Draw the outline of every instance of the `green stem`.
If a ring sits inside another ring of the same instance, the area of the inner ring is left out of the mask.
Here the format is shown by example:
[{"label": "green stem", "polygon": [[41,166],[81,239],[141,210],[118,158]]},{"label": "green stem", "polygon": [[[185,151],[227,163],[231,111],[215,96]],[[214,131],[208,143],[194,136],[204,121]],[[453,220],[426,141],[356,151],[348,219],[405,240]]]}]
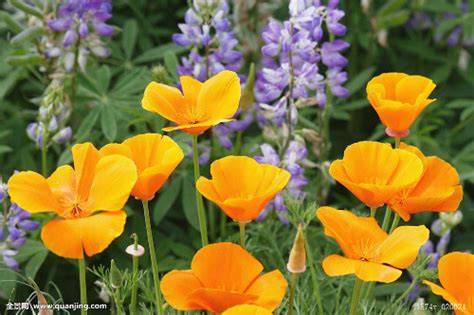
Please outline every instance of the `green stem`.
[{"label": "green stem", "polygon": [[395,215],[390,229],[390,233],[392,233],[394,229],[398,226],[400,220],[400,216],[399,215],[395,213]]},{"label": "green stem", "polygon": [[41,148],[42,164],[42,175],[45,177],[49,176],[48,175],[47,158],[47,145],[46,147],[44,136],[43,138],[43,143]]},{"label": "green stem", "polygon": [[401,296],[395,301],[395,305],[396,305],[402,302],[407,295],[411,292],[416,284],[417,284],[418,280],[416,277],[411,283],[409,287],[405,290]]},{"label": "green stem", "polygon": [[362,288],[363,281],[358,278],[357,277],[354,286],[353,291],[350,308],[350,315],[356,315],[360,300],[361,290],[361,286]]},{"label": "green stem", "polygon": [[216,233],[217,235],[217,227],[216,229],[217,222],[216,224],[217,218],[216,219],[217,213],[213,202],[209,201],[208,204],[209,225],[209,236],[211,240],[211,242],[217,238]]},{"label": "green stem", "polygon": [[384,218],[382,225],[382,229],[385,231],[388,231],[388,226],[391,218],[391,214],[392,212],[389,206],[387,205]]},{"label": "green stem", "polygon": [[76,95],[77,87],[77,76],[79,65],[79,53],[80,39],[78,39],[75,46],[74,53],[75,54],[74,59],[73,71],[71,81],[71,106],[74,110],[75,104]]},{"label": "green stem", "polygon": [[[133,282],[131,294],[131,300],[129,308],[132,315],[136,314],[137,297],[138,289],[138,271],[139,265],[138,256],[133,256],[132,260],[133,264],[132,271],[132,276]],[[133,234],[132,237],[134,240],[134,249],[138,251],[138,238],[136,234]]]},{"label": "green stem", "polygon": [[245,249],[246,248],[245,243],[245,233],[246,223],[242,222],[238,222],[240,235],[240,243],[241,247]]},{"label": "green stem", "polygon": [[395,148],[399,148],[400,146],[401,138],[399,137],[395,137]]},{"label": "green stem", "polygon": [[117,314],[121,314],[122,313],[121,308],[122,310],[121,296],[121,292],[120,287],[116,289],[116,304]]},{"label": "green stem", "polygon": [[150,212],[149,208],[148,201],[144,200],[142,202],[144,211],[144,215],[148,242],[153,276],[155,290],[155,294],[157,313],[160,315],[162,314],[162,303],[160,289],[160,281],[158,271],[158,267],[153,237],[150,216]]},{"label": "green stem", "polygon": [[323,306],[321,300],[319,284],[317,277],[316,269],[313,258],[312,252],[306,237],[306,234],[303,234],[303,236],[305,244],[305,249],[307,254],[308,264],[310,269],[310,273],[313,286],[313,293],[315,297],[318,309],[319,315],[323,315],[324,311]]},{"label": "green stem", "polygon": [[370,207],[370,215],[373,219],[375,217],[377,209],[377,207]]},{"label": "green stem", "polygon": [[[196,200],[198,215],[200,230],[201,236],[202,246],[206,246],[208,243],[208,239],[206,223],[206,218],[204,209],[203,200],[202,196],[196,188]],[[194,174],[195,181],[196,183],[200,176],[199,162],[198,143],[198,136],[193,134],[192,139],[193,158],[194,170]]]},{"label": "green stem", "polygon": [[[86,270],[84,258],[80,259],[78,259],[79,268],[80,296],[80,301],[83,306],[84,307],[87,303],[87,296],[86,275]],[[81,315],[83,315],[87,314],[87,310],[83,308],[81,308]]]},{"label": "green stem", "polygon": [[292,315],[293,314],[294,302],[294,297],[297,284],[298,277],[298,273],[292,273],[291,278],[290,288],[290,292],[288,306],[288,315]]},{"label": "green stem", "polygon": [[227,231],[227,218],[225,214],[226,213],[220,212],[220,237],[221,239],[225,239]]}]

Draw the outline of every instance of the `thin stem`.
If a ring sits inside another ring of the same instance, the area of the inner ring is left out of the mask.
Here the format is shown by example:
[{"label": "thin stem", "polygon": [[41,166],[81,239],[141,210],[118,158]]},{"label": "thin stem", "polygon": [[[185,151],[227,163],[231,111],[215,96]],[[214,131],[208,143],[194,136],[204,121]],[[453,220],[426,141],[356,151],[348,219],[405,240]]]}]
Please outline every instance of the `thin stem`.
[{"label": "thin stem", "polygon": [[377,207],[370,207],[370,215],[373,219],[375,217],[377,209]]},{"label": "thin stem", "polygon": [[221,239],[225,239],[227,232],[227,219],[226,215],[222,212],[220,212],[220,237]]},{"label": "thin stem", "polygon": [[121,308],[122,310],[121,295],[121,291],[120,287],[116,289],[116,304],[117,314],[121,314],[122,313]]},{"label": "thin stem", "polygon": [[216,228],[217,222],[217,213],[213,202],[209,201],[207,205],[208,205],[209,228],[209,236],[211,240],[211,242],[217,238],[217,226]]},{"label": "thin stem", "polygon": [[77,75],[79,64],[79,53],[80,39],[78,39],[75,46],[74,53],[74,60],[73,71],[71,81],[71,107],[73,108],[75,107],[75,103],[77,87]]},{"label": "thin stem", "polygon": [[42,166],[42,175],[45,177],[49,176],[48,175],[47,157],[47,153],[48,149],[46,143],[45,145],[45,140],[43,136],[43,143],[41,148]]},{"label": "thin stem", "polygon": [[400,146],[401,138],[399,137],[395,137],[395,148],[399,148]]},{"label": "thin stem", "polygon": [[144,211],[144,215],[148,242],[153,276],[155,291],[155,295],[157,312],[159,315],[163,314],[162,311],[162,303],[160,289],[160,281],[158,271],[158,267],[152,231],[148,201],[144,200],[142,202]]},{"label": "thin stem", "polygon": [[238,222],[240,235],[240,243],[241,247],[245,249],[246,248],[245,243],[245,233],[246,223],[240,222]]},{"label": "thin stem", "polygon": [[288,306],[288,315],[292,315],[293,314],[294,302],[294,297],[297,284],[298,277],[298,273],[292,273],[291,278],[290,288],[290,292]]},{"label": "thin stem", "polygon": [[83,315],[87,314],[87,310],[84,307],[87,303],[87,296],[86,275],[86,271],[84,258],[80,259],[78,259],[79,268],[79,272],[80,292],[80,301],[83,307],[81,308],[81,315]]},{"label": "thin stem", "polygon": [[395,305],[401,303],[406,296],[412,291],[416,284],[417,284],[418,280],[416,277],[411,283],[410,285],[403,293],[395,302]]},{"label": "thin stem", "polygon": [[[198,190],[196,189],[195,193],[196,197],[196,201],[198,214],[199,223],[201,236],[202,246],[206,246],[208,243],[208,239],[206,223],[206,218],[204,208],[203,200],[202,196]],[[193,156],[194,172],[194,176],[195,181],[196,183],[200,176],[199,162],[198,143],[198,136],[193,134],[192,139]]]},{"label": "thin stem", "polygon": [[363,281],[358,278],[357,277],[354,286],[353,291],[350,308],[350,315],[354,315],[357,314],[357,310],[359,305],[361,292],[361,286],[362,288]]},{"label": "thin stem", "polygon": [[308,264],[310,269],[310,273],[313,286],[313,293],[315,297],[318,309],[318,311],[319,315],[323,315],[324,311],[323,306],[321,300],[319,284],[317,277],[316,269],[313,258],[312,252],[306,237],[306,234],[303,233],[303,236],[305,244],[305,248],[307,255]]},{"label": "thin stem", "polygon": [[391,210],[389,206],[387,205],[385,214],[384,219],[382,224],[382,228],[384,231],[388,231],[388,227],[391,216],[392,211]]},{"label": "thin stem", "polygon": [[393,220],[392,223],[390,230],[390,233],[392,233],[394,229],[398,226],[400,219],[400,217],[396,212]]},{"label": "thin stem", "polygon": [[[139,265],[138,256],[133,256],[132,260],[133,264],[132,271],[132,276],[133,282],[131,294],[131,300],[129,308],[132,315],[136,314],[137,297],[138,289],[138,271]],[[136,234],[133,234],[132,237],[134,241],[134,250],[138,250],[138,238]]]}]

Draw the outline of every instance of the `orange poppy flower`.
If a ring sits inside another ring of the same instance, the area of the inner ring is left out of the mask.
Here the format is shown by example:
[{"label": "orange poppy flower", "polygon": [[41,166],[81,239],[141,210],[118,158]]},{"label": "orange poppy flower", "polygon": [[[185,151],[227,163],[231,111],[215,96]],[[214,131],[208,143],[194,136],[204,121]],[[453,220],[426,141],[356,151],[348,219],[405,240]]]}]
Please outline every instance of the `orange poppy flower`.
[{"label": "orange poppy flower", "polygon": [[345,256],[335,255],[330,255],[323,260],[322,266],[327,276],[340,276],[354,273],[360,279],[366,281],[375,281],[387,283],[393,282],[399,278],[402,273],[401,269],[405,269],[410,266],[417,257],[419,249],[429,239],[429,230],[424,226],[403,226],[397,228],[389,235],[381,229],[374,218],[366,217],[358,217],[349,211],[339,210],[329,207],[322,207],[317,210],[317,216],[325,228],[325,235],[334,238],[341,248]]},{"label": "orange poppy flower", "polygon": [[48,212],[55,212],[60,218],[49,221],[42,229],[41,237],[46,247],[57,255],[67,258],[83,258],[83,252],[90,256],[100,253],[108,247],[113,240],[122,234],[126,218],[125,212],[121,211],[129,196],[131,190],[137,180],[137,173],[135,165],[130,159],[117,155],[102,157],[99,151],[90,143],[73,145],[72,150],[74,169],[68,165],[60,166],[50,177],[46,178],[35,172],[29,171],[18,173],[11,177],[8,183],[9,193],[13,202],[17,203],[21,208],[31,213]]},{"label": "orange poppy flower", "polygon": [[121,144],[110,144],[103,147],[100,151],[103,155],[118,154],[123,155],[130,158],[134,161],[138,171],[138,179],[131,193],[131,195],[140,200],[149,200],[153,199],[156,192],[160,189],[183,158],[184,154],[179,145],[167,136],[163,136],[159,134],[148,133],[138,135],[127,139]]},{"label": "orange poppy flower", "polygon": [[243,223],[254,220],[271,200],[285,187],[291,176],[289,172],[272,165],[258,163],[254,159],[244,156],[229,156],[215,161],[211,165],[211,170],[212,180],[200,176],[196,183],[196,187],[199,192],[208,199],[216,203],[222,210],[225,213],[235,221]]},{"label": "orange poppy flower", "polygon": [[225,311],[222,315],[272,315],[272,312],[264,308],[258,306],[245,304],[244,305],[240,305],[232,307]]},{"label": "orange poppy flower", "polygon": [[243,304],[250,304],[259,306],[272,311],[278,307],[286,293],[287,281],[278,269],[260,276],[263,269],[262,264],[241,247],[233,243],[223,242],[205,246],[196,253],[192,261],[190,270],[174,270],[166,274],[161,281],[161,290],[167,302],[174,308],[178,310],[205,310],[219,314],[233,306]]},{"label": "orange poppy flower", "polygon": [[381,121],[387,128],[387,134],[394,137],[403,137],[408,135],[410,127],[422,111],[435,100],[428,98],[436,86],[433,81],[425,77],[416,75],[409,75],[402,73],[385,73],[373,78],[368,82],[366,90],[369,102],[377,113]]},{"label": "orange poppy flower", "polygon": [[388,203],[392,209],[398,213],[405,221],[409,220],[412,214],[429,211],[430,212],[452,212],[457,210],[463,196],[463,191],[459,181],[459,176],[456,170],[450,164],[435,156],[425,157],[418,148],[402,143],[399,149],[410,151],[416,153],[423,162],[424,169],[422,177],[415,186],[405,189],[392,198]]},{"label": "orange poppy flower", "polygon": [[330,175],[349,190],[361,201],[369,207],[378,207],[386,203],[395,195],[408,187],[415,185],[421,177],[423,170],[423,165],[421,160],[414,154],[405,150],[398,149],[394,149],[388,144],[369,141],[363,141],[350,145],[345,149],[343,159],[334,161],[331,165],[329,171]]},{"label": "orange poppy flower", "polygon": [[180,82],[182,87],[183,93],[177,88],[154,82],[151,83],[146,87],[142,101],[142,107],[146,110],[157,113],[167,119],[176,123],[178,126],[163,128],[164,131],[168,131],[181,130],[190,134],[199,134],[217,124],[231,120],[238,109],[241,93],[240,80],[236,73],[228,70],[221,72],[213,77],[202,83],[188,76],[184,76],[180,77]]},{"label": "orange poppy flower", "polygon": [[429,286],[434,294],[441,296],[453,306],[453,309],[457,315],[470,315],[474,314],[474,255],[468,253],[454,252],[446,255],[441,258],[438,263],[438,269],[439,279],[442,287],[426,280],[422,282]]}]

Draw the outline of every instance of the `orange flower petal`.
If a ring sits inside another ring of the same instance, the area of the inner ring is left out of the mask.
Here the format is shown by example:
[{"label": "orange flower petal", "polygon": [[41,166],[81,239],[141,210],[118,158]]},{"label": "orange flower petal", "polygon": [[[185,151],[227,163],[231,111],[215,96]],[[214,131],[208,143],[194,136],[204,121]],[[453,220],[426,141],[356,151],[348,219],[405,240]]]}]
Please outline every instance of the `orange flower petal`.
[{"label": "orange flower petal", "polygon": [[402,133],[407,131],[424,108],[435,100],[427,99],[436,86],[430,79],[420,76],[411,76],[400,73],[386,73],[372,79],[367,85],[367,95],[370,103],[377,113],[383,124],[393,132]]},{"label": "orange flower petal", "polygon": [[143,200],[149,200],[153,198],[156,193],[162,186],[184,157],[184,154],[180,147],[171,138],[157,134],[148,133],[135,136],[125,140],[123,143],[131,151],[131,156],[137,167],[139,174],[137,182],[132,191],[132,195]]},{"label": "orange flower petal", "polygon": [[151,82],[145,89],[142,101],[142,106],[145,110],[157,113],[165,118],[178,124],[183,123],[183,121],[180,110],[187,103],[181,93],[177,88],[154,82]]},{"label": "orange flower petal", "polygon": [[76,178],[74,169],[68,165],[64,165],[59,167],[47,178],[47,182],[51,190],[59,204],[63,211],[57,213],[61,216],[67,216],[67,212],[75,202],[76,194]]},{"label": "orange flower petal", "polygon": [[190,293],[189,298],[192,309],[198,309],[207,310],[211,312],[219,314],[231,307],[236,305],[252,303],[257,297],[253,295],[245,293],[224,291],[223,290],[206,288],[199,288]]},{"label": "orange flower petal", "polygon": [[236,221],[243,222],[250,221],[256,218],[259,214],[275,195],[285,187],[291,177],[290,173],[273,165],[259,164],[253,159],[243,156],[228,156],[211,163],[211,169],[212,181],[202,177],[197,180],[196,187],[200,193],[210,200],[214,202],[229,216]]},{"label": "orange flower petal", "polygon": [[288,285],[286,280],[282,274],[279,270],[274,270],[259,277],[255,280],[245,292],[248,294],[257,295],[259,298],[251,303],[265,308],[271,311],[275,310],[279,306],[283,299],[285,295],[286,291]]},{"label": "orange flower petal", "polygon": [[[469,314],[474,314],[474,255],[469,253],[453,252],[444,256],[439,260],[438,265],[439,280],[444,289],[457,300],[459,304],[464,304]],[[454,302],[447,300],[452,304]],[[438,294],[434,290],[433,293]]]},{"label": "orange flower petal", "polygon": [[425,280],[424,279],[423,283],[429,286],[432,292],[437,295],[442,296],[445,300],[454,305],[460,305],[461,303],[454,298],[450,293],[441,287],[429,281]]},{"label": "orange flower petal", "polygon": [[13,175],[8,182],[8,191],[11,198],[11,201],[17,204],[23,209],[31,213],[46,212],[61,212],[61,208],[49,186],[47,180],[39,174],[31,171],[21,172]]},{"label": "orange flower petal", "polygon": [[235,119],[219,119],[217,120],[211,120],[200,123],[190,124],[184,124],[176,126],[173,126],[162,128],[163,131],[168,132],[180,130],[189,134],[194,135],[198,135],[214,126],[219,124],[225,122],[233,121]]},{"label": "orange flower petal", "polygon": [[235,114],[239,105],[241,94],[240,80],[235,72],[225,70],[212,77],[204,83],[198,97],[197,105],[200,110],[207,115],[209,115],[209,121],[216,121],[222,119],[231,119]]},{"label": "orange flower petal", "polygon": [[111,155],[100,159],[95,168],[94,177],[91,186],[89,196],[86,203],[82,209],[90,213],[99,210],[116,211],[122,209],[129,197],[129,195],[137,179],[137,172],[136,167],[131,159],[118,155]]},{"label": "orange flower petal", "polygon": [[100,158],[99,152],[92,143],[75,144],[71,149],[74,163],[74,167],[76,176],[76,192],[78,201],[82,201],[86,200],[89,195],[90,190],[93,179],[96,166]]},{"label": "orange flower petal", "polygon": [[415,185],[420,178],[423,171],[423,165],[420,159],[414,154],[404,150],[396,149],[392,149],[389,145],[376,142],[367,141],[363,141],[351,145],[346,148],[343,159],[334,161],[331,165],[329,171],[330,175],[343,185],[365,204],[371,207],[377,207],[389,201],[399,192],[408,187]]},{"label": "orange flower petal", "polygon": [[346,256],[350,258],[360,259],[363,255],[360,244],[363,243],[370,246],[370,248],[375,248],[388,236],[378,225],[374,218],[358,217],[349,211],[339,210],[329,207],[322,207],[317,210],[316,215],[324,226],[326,235],[334,238],[339,245]]},{"label": "orange flower petal", "polygon": [[180,81],[185,99],[190,103],[193,104],[197,104],[198,102],[198,97],[200,93],[203,86],[203,83],[189,76],[180,76]]},{"label": "orange flower petal", "polygon": [[378,255],[381,262],[388,264],[401,269],[405,269],[409,267],[417,257],[419,250],[429,239],[429,230],[424,226],[403,226],[397,228],[382,242],[377,250]]},{"label": "orange flower petal", "polygon": [[272,315],[272,312],[264,308],[254,305],[238,305],[226,310],[222,315]]},{"label": "orange flower petal", "polygon": [[204,287],[212,289],[218,289],[228,291],[243,292],[249,285],[262,272],[263,267],[259,261],[241,247],[235,244],[227,242],[222,242],[209,245],[204,247],[197,252],[192,260],[191,269],[196,276],[200,281]]},{"label": "orange flower petal", "polygon": [[101,252],[107,248],[113,240],[122,234],[126,219],[126,214],[121,210],[116,212],[106,212],[78,219],[53,220],[45,224],[41,232],[41,237],[46,247],[57,255],[66,258],[72,258],[76,259],[83,258],[83,251],[90,257]]},{"label": "orange flower petal", "polygon": [[200,305],[191,304],[189,297],[192,292],[203,287],[191,270],[173,270],[165,275],[160,282],[161,293],[162,292],[167,302],[176,310],[189,310],[200,309]]},{"label": "orange flower petal", "polygon": [[402,272],[399,270],[389,266],[373,262],[363,261],[346,258],[338,255],[330,255],[324,259],[322,265],[323,269],[328,276],[341,276],[351,274],[355,274],[360,279],[364,281],[374,281],[388,283],[394,282],[401,276]]},{"label": "orange flower petal", "polygon": [[106,145],[99,150],[100,154],[104,157],[105,156],[114,155],[115,154],[124,156],[130,158],[132,158],[132,154],[130,150],[130,148],[123,144],[113,143]]}]

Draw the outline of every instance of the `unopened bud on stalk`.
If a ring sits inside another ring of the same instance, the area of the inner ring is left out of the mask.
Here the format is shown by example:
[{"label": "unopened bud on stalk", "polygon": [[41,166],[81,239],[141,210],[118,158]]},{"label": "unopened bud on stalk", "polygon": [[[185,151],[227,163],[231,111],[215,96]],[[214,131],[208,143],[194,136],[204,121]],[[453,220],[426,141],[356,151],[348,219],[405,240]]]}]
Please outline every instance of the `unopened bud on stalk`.
[{"label": "unopened bud on stalk", "polygon": [[289,256],[289,260],[287,265],[287,269],[292,273],[300,273],[305,272],[306,268],[306,256],[302,226],[303,225],[299,224],[296,236]]},{"label": "unopened bud on stalk", "polygon": [[452,228],[462,222],[463,216],[462,212],[458,211],[451,213],[440,213],[439,216],[442,221],[451,228]]},{"label": "unopened bud on stalk", "polygon": [[113,288],[116,289],[122,286],[122,276],[120,271],[116,265],[113,259],[111,260],[110,275],[110,281]]}]

